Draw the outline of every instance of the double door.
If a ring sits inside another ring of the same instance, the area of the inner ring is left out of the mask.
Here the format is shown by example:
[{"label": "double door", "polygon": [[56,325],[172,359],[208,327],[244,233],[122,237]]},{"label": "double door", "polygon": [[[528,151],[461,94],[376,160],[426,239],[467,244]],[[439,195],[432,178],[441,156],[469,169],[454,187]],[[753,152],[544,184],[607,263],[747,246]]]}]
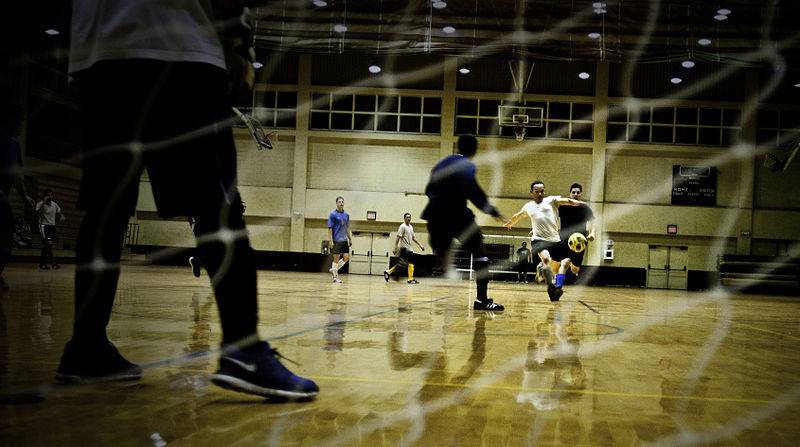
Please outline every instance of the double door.
[{"label": "double door", "polygon": [[649,245],[649,257],[647,275],[647,288],[687,290],[687,277],[688,247]]},{"label": "double door", "polygon": [[353,232],[353,244],[351,248],[350,268],[349,271],[352,274],[377,275],[382,275],[383,271],[387,269],[389,265],[389,258],[391,249],[389,233],[373,232]]}]

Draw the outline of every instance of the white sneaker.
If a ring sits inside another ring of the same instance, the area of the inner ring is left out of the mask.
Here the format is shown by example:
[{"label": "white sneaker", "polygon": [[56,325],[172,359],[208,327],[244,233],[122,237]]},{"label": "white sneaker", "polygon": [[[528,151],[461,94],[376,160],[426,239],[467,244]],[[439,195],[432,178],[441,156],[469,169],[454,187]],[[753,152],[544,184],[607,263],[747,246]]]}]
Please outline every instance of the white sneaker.
[{"label": "white sneaker", "polygon": [[334,278],[333,282],[336,283],[342,283],[341,279],[338,276]]}]

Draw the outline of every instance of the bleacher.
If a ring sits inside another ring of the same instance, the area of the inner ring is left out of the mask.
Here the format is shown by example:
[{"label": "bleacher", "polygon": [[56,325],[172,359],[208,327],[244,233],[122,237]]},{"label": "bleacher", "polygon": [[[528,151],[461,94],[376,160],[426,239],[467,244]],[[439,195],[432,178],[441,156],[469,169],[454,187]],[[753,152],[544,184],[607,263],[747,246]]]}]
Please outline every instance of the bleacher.
[{"label": "bleacher", "polygon": [[736,291],[751,293],[783,294],[800,295],[800,259],[788,257],[732,255],[723,255],[718,261],[720,282],[723,286]]}]

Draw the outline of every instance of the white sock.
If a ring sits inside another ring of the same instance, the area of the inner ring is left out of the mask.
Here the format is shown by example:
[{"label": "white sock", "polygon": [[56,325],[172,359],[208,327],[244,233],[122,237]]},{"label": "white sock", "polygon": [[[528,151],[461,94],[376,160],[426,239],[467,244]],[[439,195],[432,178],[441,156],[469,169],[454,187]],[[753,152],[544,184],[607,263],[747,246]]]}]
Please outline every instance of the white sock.
[{"label": "white sock", "polygon": [[340,259],[335,267],[338,274],[338,271],[345,263],[344,259]]},{"label": "white sock", "polygon": [[338,263],[336,262],[332,262],[331,267],[333,270],[333,275],[336,276],[338,275]]}]

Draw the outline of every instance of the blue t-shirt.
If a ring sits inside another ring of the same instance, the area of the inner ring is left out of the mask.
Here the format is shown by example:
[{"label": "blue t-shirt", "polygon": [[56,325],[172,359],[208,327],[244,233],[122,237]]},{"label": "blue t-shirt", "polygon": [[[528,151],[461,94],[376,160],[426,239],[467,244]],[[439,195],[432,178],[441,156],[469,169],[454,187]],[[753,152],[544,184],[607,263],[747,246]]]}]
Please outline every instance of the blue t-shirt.
[{"label": "blue t-shirt", "polygon": [[328,228],[332,228],[333,238],[333,242],[348,241],[349,218],[349,214],[344,211],[340,212],[335,209],[330,214],[328,220]]}]

